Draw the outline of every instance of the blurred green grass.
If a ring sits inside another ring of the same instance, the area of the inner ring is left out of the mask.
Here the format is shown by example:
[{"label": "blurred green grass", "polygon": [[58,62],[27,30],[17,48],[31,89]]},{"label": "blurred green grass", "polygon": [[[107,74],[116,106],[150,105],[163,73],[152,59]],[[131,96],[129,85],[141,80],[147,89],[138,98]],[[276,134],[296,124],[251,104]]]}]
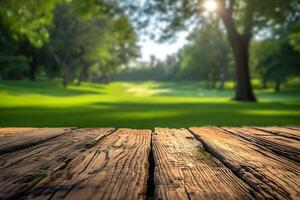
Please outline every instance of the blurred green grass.
[{"label": "blurred green grass", "polygon": [[131,128],[178,127],[202,126],[207,125],[230,126],[254,125],[258,126],[281,125],[300,125],[300,90],[294,89],[290,90],[286,89],[279,93],[275,93],[271,90],[257,90],[256,93],[259,99],[259,103],[250,103],[236,102],[229,100],[233,95],[233,91],[229,89],[224,91],[203,89],[200,83],[192,82],[167,83],[159,82],[140,82],[136,83],[122,82],[115,82],[108,85],[85,83],[80,86],[70,86],[63,88],[58,81],[43,81],[34,82],[18,81],[0,82],[0,126],[5,127],[9,126],[20,127],[28,126],[41,127],[127,127]]}]

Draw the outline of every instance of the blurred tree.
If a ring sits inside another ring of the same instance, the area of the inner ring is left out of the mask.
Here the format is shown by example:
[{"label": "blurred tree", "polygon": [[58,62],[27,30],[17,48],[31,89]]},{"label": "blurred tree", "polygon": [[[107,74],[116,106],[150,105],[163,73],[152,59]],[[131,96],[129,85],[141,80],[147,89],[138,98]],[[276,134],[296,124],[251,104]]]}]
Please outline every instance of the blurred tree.
[{"label": "blurred tree", "polygon": [[288,38],[290,43],[294,48],[296,51],[300,52],[300,16],[297,17],[299,18],[294,19],[292,22],[288,21],[288,33],[286,34],[289,34]]},{"label": "blurred tree", "polygon": [[182,57],[182,50],[179,51],[179,52],[172,55],[168,55],[165,61],[165,67],[164,67],[166,72],[165,79],[167,81],[173,81],[177,80],[179,75],[180,69],[180,64]]},{"label": "blurred tree", "polygon": [[[299,56],[300,58],[300,53],[294,50],[292,46],[286,41],[265,41],[261,43],[262,47],[266,51],[270,51],[262,57],[258,64],[258,69],[261,73],[265,88],[268,81],[272,81],[275,82],[275,91],[280,91],[281,84],[285,82],[289,76],[300,76],[300,63]],[[272,48],[266,48],[272,44]]]},{"label": "blurred tree", "polygon": [[290,36],[290,42],[296,50],[300,52],[300,31],[297,33],[292,33]]},{"label": "blurred tree", "polygon": [[77,64],[84,54],[85,49],[82,38],[82,34],[90,31],[82,29],[86,24],[80,22],[75,16],[71,14],[70,7],[68,4],[61,4],[56,7],[54,14],[54,24],[51,30],[51,39],[49,45],[52,47],[53,57],[57,64],[63,68],[63,85],[66,86],[69,82],[72,70],[75,68],[75,64]]},{"label": "blurred tree", "polygon": [[[30,0],[26,1],[10,0],[2,0],[0,3],[0,20],[2,31],[5,31],[11,38],[15,45],[18,49],[13,53],[9,54],[12,59],[14,53],[18,55],[15,55],[17,59],[23,54],[22,62],[28,62],[30,65],[29,75],[31,80],[35,80],[35,77],[37,69],[38,61],[37,62],[38,56],[37,51],[44,43],[48,41],[49,37],[47,28],[51,24],[52,20],[52,11],[56,4],[58,0],[46,1],[42,1]],[[24,70],[28,69],[20,66],[25,66],[24,64],[19,66]],[[4,48],[2,51],[6,51]]]},{"label": "blurred tree", "polygon": [[286,81],[288,77],[293,76],[300,76],[300,53],[297,48],[292,46],[290,42],[290,34],[295,27],[294,24],[298,21],[292,22],[286,22],[284,26],[276,27],[272,32],[271,37],[264,40],[256,42],[255,53],[257,61],[256,62],[256,66],[261,75],[265,89],[268,82],[272,81],[275,82],[275,91],[280,91],[280,85]]},{"label": "blurred tree", "polygon": [[86,13],[82,11],[78,17],[78,10],[74,8],[72,4],[59,4],[55,10],[54,25],[51,31],[50,44],[54,58],[58,65],[62,66],[63,70],[63,85],[65,86],[76,77],[76,72],[79,72],[78,79],[78,83],[88,78],[90,67],[94,65],[93,70],[97,69],[104,76],[105,73],[109,74],[113,69],[116,66],[127,63],[133,57],[137,55],[138,51],[136,44],[136,38],[135,33],[129,22],[125,17],[120,15],[114,18],[111,18],[107,15],[98,13],[92,17],[86,15]]},{"label": "blurred tree", "polygon": [[224,84],[226,80],[227,75],[228,57],[229,52],[228,49],[228,44],[226,40],[224,31],[220,27],[218,21],[213,21],[215,22],[204,23],[200,29],[196,29],[192,34],[190,38],[190,44],[184,48],[183,52],[182,61],[182,70],[181,72],[184,79],[189,79],[207,81],[211,83],[211,88],[216,88],[217,81],[221,81],[221,89],[224,89]]},{"label": "blurred tree", "polygon": [[14,0],[0,0],[0,14],[1,22],[6,29],[10,32],[11,36],[15,39],[28,39],[31,44],[37,47],[41,47],[49,38],[49,35],[47,30],[47,26],[51,24],[52,20],[52,12],[58,0],[45,1],[29,0],[24,1]]},{"label": "blurred tree", "polygon": [[27,61],[25,56],[19,55],[18,56],[17,52],[19,45],[11,36],[9,32],[6,31],[0,20],[0,48],[1,46],[0,53],[0,73],[1,77],[0,77],[2,80],[11,79],[21,79],[26,73],[28,69]]},{"label": "blurred tree", "polygon": [[98,76],[101,78],[95,78],[99,81],[104,83],[108,83],[110,79],[112,74],[116,73],[121,66],[127,66],[130,61],[135,58],[139,55],[139,48],[137,45],[137,37],[133,27],[125,16],[120,15],[119,18],[109,21],[108,25],[103,33],[101,38],[102,42],[101,44],[95,52],[94,56],[95,60],[93,67],[93,74]]}]

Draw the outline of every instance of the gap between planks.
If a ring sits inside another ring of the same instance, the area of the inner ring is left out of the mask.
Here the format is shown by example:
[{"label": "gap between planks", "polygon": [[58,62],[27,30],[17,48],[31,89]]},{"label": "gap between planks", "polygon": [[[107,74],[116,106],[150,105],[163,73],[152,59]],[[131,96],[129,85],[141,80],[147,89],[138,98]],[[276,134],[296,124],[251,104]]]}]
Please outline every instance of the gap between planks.
[{"label": "gap between planks", "polygon": [[248,199],[261,198],[261,195],[255,191],[239,178],[233,174],[231,170],[224,166],[219,160],[207,153],[200,142],[186,129],[178,129],[156,128],[153,137],[153,149],[156,167],[155,174],[156,192],[155,198],[165,200],[178,199],[182,200],[197,199]]}]

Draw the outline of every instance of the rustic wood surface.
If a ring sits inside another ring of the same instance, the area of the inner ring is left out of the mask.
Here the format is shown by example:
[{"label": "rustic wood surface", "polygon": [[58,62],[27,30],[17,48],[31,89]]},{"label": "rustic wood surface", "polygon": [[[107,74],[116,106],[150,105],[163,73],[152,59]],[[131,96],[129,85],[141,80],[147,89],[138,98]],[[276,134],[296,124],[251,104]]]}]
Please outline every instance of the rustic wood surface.
[{"label": "rustic wood surface", "polygon": [[19,133],[32,130],[37,129],[39,128],[32,128],[28,127],[20,128],[22,127],[18,128],[1,128],[0,126],[0,137],[2,137],[8,135]]},{"label": "rustic wood surface", "polygon": [[[236,174],[264,197],[274,199],[300,199],[300,168],[299,164],[284,157],[273,153],[272,151],[262,145],[257,145],[248,139],[244,139],[237,135],[219,128],[201,127],[203,128],[191,128],[191,131],[202,141],[206,144],[208,149],[219,159],[235,172]],[[234,132],[236,130],[230,129]]]},{"label": "rustic wood surface", "polygon": [[[300,139],[299,128],[295,127],[295,128],[276,127],[254,127],[256,128],[260,130],[261,130],[272,133],[276,135],[280,135],[286,137],[295,139],[299,141],[300,141]],[[298,131],[297,129],[298,129],[299,129]]]},{"label": "rustic wood surface", "polygon": [[30,198],[43,199],[47,198],[58,199],[146,199],[147,182],[148,176],[148,158],[150,150],[151,135],[151,131],[145,130],[120,129],[105,138],[101,142],[90,147],[79,155],[72,159],[68,166],[61,170],[56,175],[55,179],[51,178],[45,180],[36,186],[37,191],[33,191]]},{"label": "rustic wood surface", "polygon": [[277,154],[286,158],[288,158],[300,163],[300,142],[292,138],[283,137],[282,135],[275,135],[269,132],[267,132],[256,129],[246,127],[242,128],[228,128],[224,127],[224,130],[226,130],[241,137],[242,138],[251,142],[259,147],[263,148],[267,148]]},{"label": "rustic wood surface", "polygon": [[[10,198],[12,199],[22,195],[43,179],[50,177],[57,172],[66,167],[71,160],[78,155],[88,147],[95,143],[113,129],[83,129],[75,132],[70,131],[60,136],[39,144],[34,145],[24,149],[11,153],[0,155],[0,189],[1,187],[0,198],[5,199]],[[44,129],[48,131],[50,129]],[[58,129],[52,129],[56,131]],[[27,135],[25,131],[24,135]]]},{"label": "rustic wood surface", "polygon": [[103,128],[0,128],[0,199],[121,199],[245,199],[300,199],[300,126],[288,126],[286,127],[244,127],[240,128],[226,127],[219,128],[213,127],[202,127],[186,129],[179,129],[157,128],[153,131],[147,130]]},{"label": "rustic wood surface", "polygon": [[5,128],[0,131],[0,154],[8,152],[12,152],[18,149],[26,148],[39,143],[53,138],[65,133],[69,131],[71,129],[57,128],[41,128],[43,129],[36,128],[30,129],[32,128],[22,128],[18,130],[18,129],[14,128],[10,129],[9,128]]},{"label": "rustic wood surface", "polygon": [[155,180],[157,184],[157,197],[160,199],[240,199],[252,199],[251,193],[255,192],[235,175],[219,161],[206,152],[201,144],[190,132],[185,129],[168,129],[156,128],[153,139],[153,150],[156,167]]}]

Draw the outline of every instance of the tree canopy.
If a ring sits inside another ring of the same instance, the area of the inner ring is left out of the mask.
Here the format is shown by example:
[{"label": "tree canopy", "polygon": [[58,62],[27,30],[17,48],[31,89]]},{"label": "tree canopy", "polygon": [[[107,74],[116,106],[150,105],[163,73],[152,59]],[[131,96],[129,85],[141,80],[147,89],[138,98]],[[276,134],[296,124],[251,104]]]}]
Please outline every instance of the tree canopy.
[{"label": "tree canopy", "polygon": [[[109,69],[114,69],[121,65],[126,65],[130,60],[138,55],[137,37],[134,28],[122,9],[115,2],[107,1],[99,1],[89,0],[85,1],[75,0],[60,0],[44,1],[30,0],[25,2],[21,1],[11,1],[5,0],[0,2],[0,14],[1,18],[0,22],[3,46],[9,47],[1,52],[0,64],[10,62],[3,71],[3,78],[8,77],[7,74],[12,74],[17,78],[27,71],[33,81],[37,73],[42,69],[48,74],[57,75],[61,72],[64,78],[63,85],[67,85],[70,81],[75,80],[79,81],[86,80],[89,76],[91,67],[100,72],[109,65]],[[15,70],[15,66],[21,62],[25,62],[23,70]]]}]

